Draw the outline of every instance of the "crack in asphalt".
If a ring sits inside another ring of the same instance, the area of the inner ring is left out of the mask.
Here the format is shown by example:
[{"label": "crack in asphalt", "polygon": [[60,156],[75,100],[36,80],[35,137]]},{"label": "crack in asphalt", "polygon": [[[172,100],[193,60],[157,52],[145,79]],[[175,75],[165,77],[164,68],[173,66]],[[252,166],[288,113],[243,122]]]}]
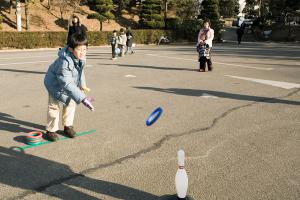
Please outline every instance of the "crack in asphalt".
[{"label": "crack in asphalt", "polygon": [[37,192],[42,192],[46,190],[46,189],[55,185],[58,185],[70,180],[78,177],[82,177],[95,171],[101,169],[113,166],[118,164],[122,164],[125,161],[131,159],[135,159],[143,155],[153,151],[159,149],[163,144],[171,139],[187,135],[193,134],[193,133],[206,131],[212,129],[219,121],[223,119],[231,113],[240,109],[254,105],[259,103],[271,101],[275,99],[282,98],[286,98],[291,96],[295,94],[300,91],[300,88],[285,95],[277,97],[264,98],[259,101],[253,102],[243,105],[231,108],[226,111],[219,116],[213,119],[213,120],[210,126],[199,128],[195,128],[185,132],[177,134],[172,134],[166,135],[156,142],[152,144],[152,145],[133,154],[125,156],[111,162],[106,163],[98,165],[98,166],[83,170],[79,173],[75,173],[69,176],[54,180],[46,184],[34,189],[26,191],[15,197],[9,199],[15,200],[18,199],[23,198],[31,194],[35,194]]}]

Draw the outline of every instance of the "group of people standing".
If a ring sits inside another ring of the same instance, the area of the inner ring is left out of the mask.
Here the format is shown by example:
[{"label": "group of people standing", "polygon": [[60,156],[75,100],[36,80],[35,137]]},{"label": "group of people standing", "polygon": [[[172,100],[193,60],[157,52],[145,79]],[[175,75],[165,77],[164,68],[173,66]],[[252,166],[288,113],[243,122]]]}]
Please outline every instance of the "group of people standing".
[{"label": "group of people standing", "polygon": [[[213,67],[212,66],[211,52],[212,46],[212,42],[214,38],[214,30],[210,26],[210,21],[204,21],[203,26],[199,32],[198,36],[197,45],[197,50],[199,54],[199,58],[198,60],[200,64],[198,71],[201,72],[206,72],[206,66],[207,64],[208,71],[212,71]],[[114,30],[110,39],[110,43],[112,48],[112,60],[118,59],[116,57],[121,57],[129,53],[132,54],[134,53],[133,48],[133,34],[130,26],[125,31],[122,27],[119,32],[119,33],[115,30]],[[71,35],[75,33],[86,35],[87,28],[80,23],[80,19],[74,14],[71,19],[71,24],[69,25],[69,29],[67,43],[69,46],[70,42]],[[243,35],[244,30],[242,26],[237,32],[238,38],[238,42],[240,45],[242,35]]]},{"label": "group of people standing", "polygon": [[[208,71],[212,71],[213,67],[212,66],[211,52],[212,46],[212,42],[214,38],[214,30],[210,26],[210,21],[204,21],[203,26],[199,32],[198,36],[197,45],[197,50],[199,54],[199,58],[198,60],[200,64],[198,72],[206,72],[206,66],[207,64]],[[119,33],[115,30],[114,30],[110,39],[110,43],[112,48],[112,60],[118,59],[116,57],[121,57],[129,53],[132,54],[134,53],[133,48],[133,36],[132,31],[130,26],[125,31],[122,27],[119,32]],[[81,24],[79,18],[74,14],[71,19],[72,19],[69,28],[67,43],[69,46],[71,36],[75,33],[86,35],[87,28]],[[240,43],[241,37],[239,31],[238,34],[239,43]]]},{"label": "group of people standing", "polygon": [[[134,53],[133,48],[133,34],[130,26],[125,31],[122,27],[119,32],[119,33],[115,30],[114,30],[111,38],[110,39],[110,43],[112,47],[112,58],[113,60],[117,58],[117,57],[121,57],[127,54],[132,54]],[[71,19],[71,23],[69,24],[69,28],[67,41],[67,45],[69,45],[71,36],[75,33],[86,35],[87,29],[84,25],[80,23],[80,18],[75,15],[73,15]]]},{"label": "group of people standing", "polygon": [[132,54],[134,53],[133,48],[133,35],[131,30],[131,26],[126,29],[126,32],[122,27],[120,30],[119,35],[116,30],[114,30],[111,39],[110,37],[110,41],[112,49],[112,58],[113,60],[117,58],[119,56],[121,57],[128,53]]}]

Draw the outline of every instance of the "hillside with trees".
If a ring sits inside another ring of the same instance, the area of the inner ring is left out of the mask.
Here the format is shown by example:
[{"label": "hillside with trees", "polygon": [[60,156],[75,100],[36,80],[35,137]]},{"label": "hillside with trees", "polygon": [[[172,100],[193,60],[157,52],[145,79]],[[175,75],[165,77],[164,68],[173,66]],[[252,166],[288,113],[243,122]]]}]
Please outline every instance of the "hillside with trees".
[{"label": "hillside with trees", "polygon": [[[20,1],[21,9],[22,27],[22,31],[65,31],[68,27],[68,21],[73,14],[78,15],[82,23],[87,26],[89,31],[109,31],[126,26],[132,26],[133,28],[160,29],[168,28],[169,29],[190,27],[191,23],[198,28],[201,23],[201,12],[207,12],[198,0],[1,0],[0,7],[1,9],[0,14],[2,31],[17,31],[16,16],[16,12],[17,2]],[[214,13],[205,16],[214,18],[224,14],[228,17],[236,16],[236,12],[237,0],[219,0],[214,0],[217,6],[228,7],[225,9],[213,8]],[[212,10],[209,6],[207,9]],[[230,8],[234,5],[234,9]]]},{"label": "hillside with trees", "polygon": [[[87,27],[89,31],[99,31],[101,24],[96,16],[103,11],[96,8],[92,0],[89,5],[87,1],[73,0],[26,0],[21,2],[22,31],[67,31],[70,17],[75,14],[80,18],[82,23]],[[127,10],[123,10],[116,19],[113,14],[102,16],[102,31],[109,31],[126,26],[131,26],[136,27],[138,24],[139,17],[132,12],[130,14]],[[5,31],[17,31],[16,16],[16,0],[1,0],[0,5],[0,22],[1,26],[0,30]],[[111,10],[113,10],[118,7],[114,4]]]},{"label": "hillside with trees", "polygon": [[[195,40],[195,36],[201,25],[203,20],[210,19],[212,28],[215,30],[215,39],[221,39],[221,33],[224,23],[224,18],[237,18],[239,9],[239,5],[238,0],[1,0],[0,5],[0,31],[3,32],[17,31],[17,19],[16,14],[17,2],[20,2],[21,17],[17,18],[22,22],[22,32],[40,32],[67,31],[70,17],[75,14],[81,19],[81,23],[85,25],[89,31],[110,31],[124,27],[130,26],[134,29],[146,29],[175,30],[178,37]],[[274,29],[273,34],[277,26],[281,31],[286,30],[286,25],[290,22],[300,17],[300,0],[246,0],[246,5],[243,11],[247,16],[254,20],[251,32],[260,37],[265,29]],[[288,27],[288,33],[283,33],[278,35],[283,35],[291,39],[296,38],[295,30],[300,28]]]}]

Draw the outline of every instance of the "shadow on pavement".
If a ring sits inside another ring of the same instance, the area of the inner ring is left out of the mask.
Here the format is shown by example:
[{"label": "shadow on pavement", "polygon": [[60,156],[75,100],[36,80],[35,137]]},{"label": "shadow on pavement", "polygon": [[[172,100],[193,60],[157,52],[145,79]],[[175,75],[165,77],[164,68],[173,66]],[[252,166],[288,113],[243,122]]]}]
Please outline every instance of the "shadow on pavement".
[{"label": "shadow on pavement", "polygon": [[249,101],[259,102],[270,103],[276,103],[294,105],[300,105],[300,102],[298,101],[285,100],[276,98],[266,97],[253,96],[247,95],[230,93],[217,91],[205,90],[188,89],[174,88],[168,88],[164,89],[164,88],[144,87],[133,87],[139,89],[156,91],[180,95],[191,96],[196,96],[198,97],[204,95],[202,94],[207,94],[221,98],[231,99]]},{"label": "shadow on pavement", "polygon": [[142,65],[137,65],[121,64],[110,64],[98,63],[98,65],[105,66],[106,66],[110,65],[115,67],[116,66],[122,67],[137,68],[155,69],[158,70],[168,70],[185,71],[197,71],[197,69],[182,68],[168,67],[160,67],[156,66]]},{"label": "shadow on pavement", "polygon": [[[76,187],[81,188],[97,193],[107,195],[115,198],[129,200],[149,200],[160,199],[159,197],[149,193],[123,185],[102,180],[97,180],[78,173],[73,172],[67,165],[35,156],[27,154],[23,151],[17,151],[15,146],[9,149],[0,146],[0,161],[1,165],[0,170],[1,175],[0,178],[0,183],[13,187],[20,188],[27,191],[18,194],[14,193],[10,193],[10,198],[19,199],[36,192],[42,193],[62,199],[70,199],[74,200],[79,199],[92,200],[97,198],[81,191],[77,190]],[[54,187],[59,185],[59,191],[56,187],[52,191],[50,187]]]},{"label": "shadow on pavement", "polygon": [[46,72],[34,71],[28,70],[24,70],[10,69],[0,69],[0,71],[6,71],[10,72],[23,73],[38,74],[46,74]]},{"label": "shadow on pavement", "polygon": [[[11,115],[4,113],[0,112],[0,130],[2,130],[16,133],[25,132],[25,133],[35,130],[45,130],[45,126],[17,119]],[[31,127],[29,128],[24,128],[26,127]],[[31,128],[33,129],[30,129]]]}]

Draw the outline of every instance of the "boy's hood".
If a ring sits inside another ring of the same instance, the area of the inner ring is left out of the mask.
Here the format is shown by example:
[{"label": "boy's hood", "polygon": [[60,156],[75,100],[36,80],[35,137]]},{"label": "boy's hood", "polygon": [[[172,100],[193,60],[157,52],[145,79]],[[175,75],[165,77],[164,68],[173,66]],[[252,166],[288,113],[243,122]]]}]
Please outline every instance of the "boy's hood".
[{"label": "boy's hood", "polygon": [[[69,61],[70,62],[72,61],[77,64],[79,63],[79,60],[75,58],[75,56],[68,50],[68,46],[65,46],[65,47],[61,49],[58,53],[58,56],[61,58],[63,58]],[[83,63],[85,63],[85,58],[80,61]]]},{"label": "boy's hood", "polygon": [[58,52],[58,56],[61,58],[65,58],[70,57],[71,59],[71,52],[69,52],[68,47],[69,46],[67,46],[63,48]]}]

